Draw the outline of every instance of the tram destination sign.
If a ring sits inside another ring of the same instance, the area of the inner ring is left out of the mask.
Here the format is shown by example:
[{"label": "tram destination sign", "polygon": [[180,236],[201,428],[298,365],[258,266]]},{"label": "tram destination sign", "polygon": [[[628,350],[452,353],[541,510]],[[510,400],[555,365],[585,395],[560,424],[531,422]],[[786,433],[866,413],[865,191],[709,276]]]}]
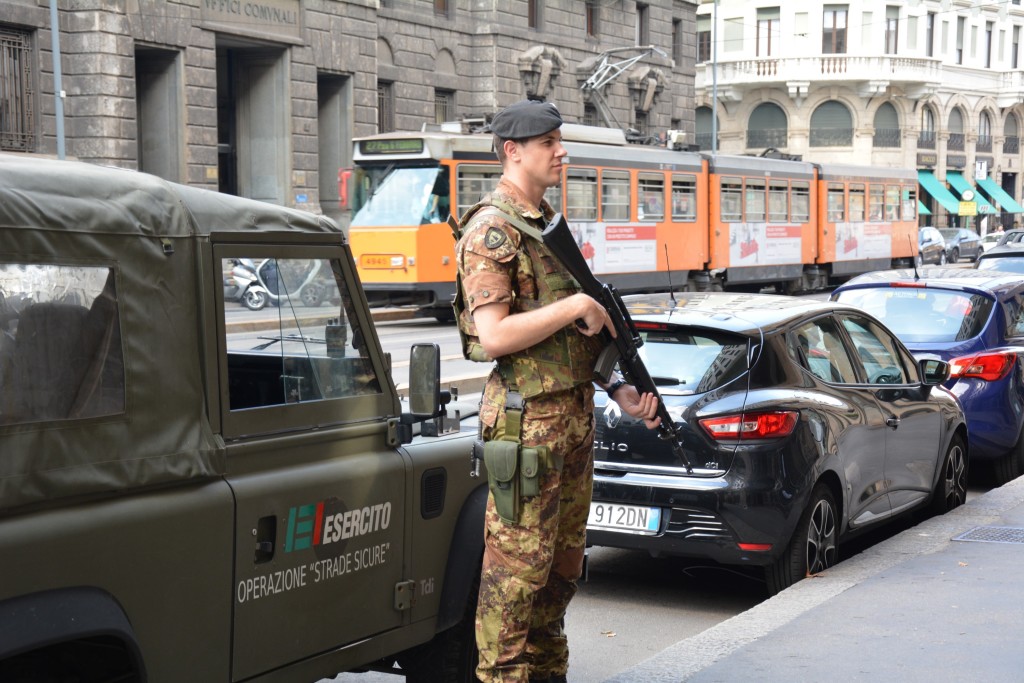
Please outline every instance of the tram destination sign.
[{"label": "tram destination sign", "polygon": [[359,149],[361,154],[368,155],[415,154],[422,154],[424,147],[424,142],[422,138],[398,138],[394,139],[386,139],[364,140],[359,142]]}]

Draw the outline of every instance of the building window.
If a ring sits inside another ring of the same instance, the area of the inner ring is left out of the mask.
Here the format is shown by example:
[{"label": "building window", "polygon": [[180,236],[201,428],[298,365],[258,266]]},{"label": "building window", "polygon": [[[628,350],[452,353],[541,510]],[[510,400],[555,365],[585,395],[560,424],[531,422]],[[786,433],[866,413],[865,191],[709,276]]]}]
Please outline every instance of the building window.
[{"label": "building window", "polygon": [[695,132],[696,142],[701,150],[708,150],[717,149],[717,141],[713,139],[719,129],[717,125],[714,125],[713,111],[711,107],[704,106],[698,107],[695,111]]},{"label": "building window", "polygon": [[672,24],[672,57],[677,67],[681,66],[683,61],[683,37],[682,20],[678,19],[673,19]]},{"label": "building window", "polygon": [[979,118],[978,137],[976,147],[976,152],[991,152],[993,140],[992,133],[992,125],[991,118],[987,112],[981,112]]},{"label": "building window", "polygon": [[647,113],[639,110],[635,111],[635,122],[634,127],[640,134],[645,136],[648,135],[648,117]]},{"label": "building window", "polygon": [[543,0],[527,0],[528,8],[528,27],[532,29],[537,29],[540,27],[542,20],[542,8]]},{"label": "building window", "polygon": [[600,5],[594,0],[587,0],[585,7],[585,19],[586,33],[587,37],[594,38],[599,37],[600,25]]},{"label": "building window", "polygon": [[649,22],[649,8],[647,4],[637,3],[636,8],[636,45],[645,46],[650,45]]},{"label": "building window", "polygon": [[378,82],[377,93],[377,124],[379,133],[388,132],[395,130],[394,115],[394,107],[393,84],[389,82]]},{"label": "building window", "polygon": [[712,57],[711,52],[711,18],[705,15],[697,17],[697,30],[696,35],[697,49],[696,62],[701,63],[711,61]]},{"label": "building window", "polygon": [[822,52],[826,54],[845,54],[847,42],[847,6],[825,6],[823,16]]},{"label": "building window", "polygon": [[934,57],[935,28],[936,14],[931,12],[927,14],[926,24],[925,48],[927,57]]},{"label": "building window", "polygon": [[772,56],[779,39],[780,15],[780,8],[758,8],[755,54],[760,57],[768,57]]},{"label": "building window", "polygon": [[582,123],[589,126],[599,126],[600,123],[595,105],[587,104],[584,107]]},{"label": "building window", "polygon": [[918,147],[924,149],[935,149],[936,137],[935,116],[933,112],[930,108],[926,107],[922,110],[921,129],[918,141]]},{"label": "building window", "polygon": [[455,120],[455,92],[447,90],[435,89],[435,123],[442,123]]},{"label": "building window", "polygon": [[965,149],[964,118],[960,109],[955,108],[950,111],[948,119],[947,127],[949,131],[949,137],[947,143],[947,149],[952,150],[961,151]]},{"label": "building window", "polygon": [[897,54],[898,42],[898,27],[899,7],[889,6],[886,9],[885,38],[885,54]]},{"label": "building window", "polygon": [[33,63],[31,57],[30,33],[0,27],[0,150],[26,152],[35,151],[35,116],[37,108]]},{"label": "building window", "polygon": [[434,0],[434,12],[436,15],[449,16],[450,10],[450,4],[449,0]]},{"label": "building window", "polygon": [[1012,114],[1009,114],[1004,125],[1004,135],[1003,152],[1014,154],[1018,152],[1020,147],[1020,140],[1018,132],[1018,126],[1016,117]]},{"label": "building window", "polygon": [[985,32],[985,68],[991,68],[992,64],[993,36],[994,37],[994,22],[987,22]]},{"label": "building window", "polygon": [[899,148],[901,143],[901,133],[898,115],[895,109],[891,103],[886,102],[882,104],[876,112],[874,119],[874,134],[873,143],[874,147],[889,148]]},{"label": "building window", "polygon": [[751,114],[747,126],[747,147],[751,149],[774,148],[785,148],[788,144],[788,124],[786,115],[783,109],[774,103],[766,102],[758,105]]},{"label": "building window", "polygon": [[828,101],[816,108],[811,117],[809,143],[811,147],[821,147],[848,146],[852,145],[853,132],[852,117],[849,110],[842,104],[836,101]]},{"label": "building window", "polygon": [[956,57],[955,62],[958,64],[963,64],[964,54],[964,46],[966,21],[964,17],[958,17],[957,20],[956,45]]},{"label": "building window", "polygon": [[1021,27],[1019,26],[1014,26],[1012,34],[1011,61],[1011,67],[1015,69],[1019,67],[1019,54]]}]

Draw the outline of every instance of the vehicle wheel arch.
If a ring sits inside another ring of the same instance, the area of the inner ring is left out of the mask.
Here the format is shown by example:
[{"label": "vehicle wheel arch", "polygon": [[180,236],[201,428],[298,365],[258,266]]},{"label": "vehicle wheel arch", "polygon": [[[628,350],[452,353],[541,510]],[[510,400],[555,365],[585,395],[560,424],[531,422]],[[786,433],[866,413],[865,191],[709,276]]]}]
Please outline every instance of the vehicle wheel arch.
[{"label": "vehicle wheel arch", "polygon": [[[442,589],[437,628],[438,632],[454,626],[463,618],[467,601],[473,596],[469,595],[471,587],[476,585],[482,561],[484,545],[484,518],[488,494],[487,486],[483,482],[467,498],[459,514],[452,537]],[[467,557],[475,558],[474,562],[466,562]]]},{"label": "vehicle wheel arch", "polygon": [[[0,679],[17,681],[19,674],[34,676],[56,674],[57,666],[74,669],[78,654],[86,648],[104,652],[102,657],[90,658],[91,664],[81,664],[91,670],[95,665],[122,672],[124,679],[144,683],[147,677],[141,651],[127,615],[115,597],[106,591],[95,587],[80,586],[38,592],[0,601]],[[34,681],[46,678],[27,678]]]}]

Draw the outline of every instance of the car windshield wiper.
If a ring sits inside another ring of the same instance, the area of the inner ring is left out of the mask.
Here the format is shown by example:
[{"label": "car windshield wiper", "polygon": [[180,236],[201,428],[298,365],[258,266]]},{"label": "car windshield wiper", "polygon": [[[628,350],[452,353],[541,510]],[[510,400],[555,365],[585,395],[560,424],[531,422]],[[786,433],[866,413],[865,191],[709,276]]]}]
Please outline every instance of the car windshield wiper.
[{"label": "car windshield wiper", "polygon": [[673,386],[686,384],[686,382],[677,378],[664,376],[651,376],[656,386]]},{"label": "car windshield wiper", "polygon": [[296,341],[306,343],[311,343],[326,344],[326,339],[307,336],[296,334],[290,334],[279,336],[258,336],[257,339],[268,340],[266,343],[255,346],[252,350],[263,350],[274,344],[279,342]]}]

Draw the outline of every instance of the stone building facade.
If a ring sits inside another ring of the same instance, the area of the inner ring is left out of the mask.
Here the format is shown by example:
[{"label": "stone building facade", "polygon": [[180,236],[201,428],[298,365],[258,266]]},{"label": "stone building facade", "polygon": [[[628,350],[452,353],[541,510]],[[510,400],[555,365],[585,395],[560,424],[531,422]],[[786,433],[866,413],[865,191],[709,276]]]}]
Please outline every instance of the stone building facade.
[{"label": "stone building facade", "polygon": [[[50,0],[0,0],[0,150],[53,155],[147,171],[167,179],[347,218],[339,207],[337,173],[351,162],[351,138],[391,129],[412,131],[444,119],[480,118],[529,95],[557,103],[568,121],[603,123],[635,128],[652,137],[672,127],[694,133],[695,0],[231,0],[57,0],[60,106],[56,99]],[[606,110],[582,87],[609,49],[605,65],[623,71],[598,91]]]}]

